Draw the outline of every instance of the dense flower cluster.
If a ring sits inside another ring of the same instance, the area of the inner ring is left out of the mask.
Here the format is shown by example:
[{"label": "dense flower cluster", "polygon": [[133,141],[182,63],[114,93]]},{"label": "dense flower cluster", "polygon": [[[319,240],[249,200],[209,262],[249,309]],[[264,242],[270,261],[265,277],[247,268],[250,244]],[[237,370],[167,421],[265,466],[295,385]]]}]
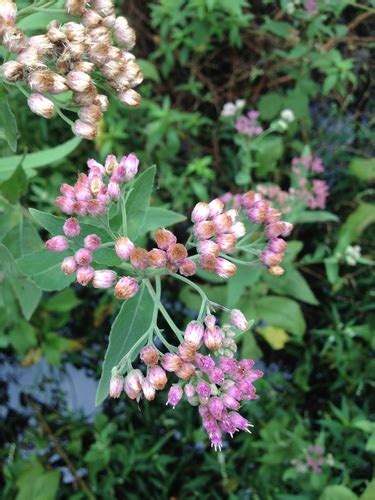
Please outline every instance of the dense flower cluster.
[{"label": "dense flower cluster", "polygon": [[[46,118],[52,118],[55,114],[57,103],[54,96],[72,91],[72,106],[76,109],[79,117],[73,125],[74,134],[92,140],[97,134],[97,125],[108,106],[108,96],[98,92],[96,82],[103,78],[110,90],[115,92],[121,102],[131,106],[139,104],[141,96],[133,89],[142,82],[143,76],[133,54],[129,52],[135,44],[135,31],[129,26],[125,17],[116,17],[112,0],[93,0],[89,2],[85,0],[66,0],[65,8],[68,13],[79,18],[79,22],[68,22],[62,25],[56,21],[51,21],[45,34],[28,37],[16,26],[17,8],[15,2],[8,0],[2,0],[0,8],[0,40],[9,52],[16,54],[16,60],[10,60],[2,65],[3,76],[10,82],[26,82],[31,90],[28,100],[29,107],[35,113]],[[114,45],[113,34],[117,42],[118,46]]]},{"label": "dense flower cluster", "polygon": [[171,352],[161,355],[155,347],[150,345],[143,348],[140,355],[142,361],[146,366],[146,375],[139,369],[133,369],[124,377],[117,372],[113,376],[110,385],[110,396],[119,397],[123,390],[130,399],[140,399],[142,395],[146,400],[154,400],[157,390],[163,390],[168,382],[168,375],[177,377],[178,381],[169,388],[167,404],[175,407],[184,396],[191,405],[197,406],[205,429],[214,448],[221,449],[225,433],[231,436],[236,432],[242,430],[247,431],[251,425],[249,421],[238,413],[243,401],[257,399],[256,391],[253,382],[264,375],[261,371],[253,369],[254,361],[249,359],[238,361],[234,358],[236,344],[233,339],[235,332],[233,326],[242,331],[247,331],[248,325],[245,316],[238,310],[232,310],[231,315],[231,325],[224,325],[222,329],[217,325],[215,316],[207,315],[203,322],[191,321],[185,329],[183,342],[179,345],[176,352]]},{"label": "dense flower cluster", "polygon": [[258,120],[259,116],[259,112],[254,110],[250,110],[246,115],[243,115],[237,118],[235,125],[236,130],[241,134],[246,135],[251,137],[259,135],[263,132],[263,128],[260,124]]},{"label": "dense flower cluster", "polygon": [[331,466],[334,465],[334,460],[332,454],[324,455],[325,450],[322,446],[318,445],[310,445],[307,449],[302,459],[292,459],[291,462],[297,472],[304,474],[311,472],[318,474],[322,473],[322,467],[325,465]]}]

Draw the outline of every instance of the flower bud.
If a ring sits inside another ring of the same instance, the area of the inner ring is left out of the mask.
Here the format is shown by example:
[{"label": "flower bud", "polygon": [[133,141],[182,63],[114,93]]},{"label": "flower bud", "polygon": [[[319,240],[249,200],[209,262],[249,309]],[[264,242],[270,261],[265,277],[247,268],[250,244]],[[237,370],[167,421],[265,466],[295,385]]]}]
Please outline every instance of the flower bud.
[{"label": "flower bud", "polygon": [[0,9],[0,18],[2,18],[5,22],[7,24],[11,25],[15,23],[17,14],[17,7],[15,2],[10,0],[4,0],[1,2]]},{"label": "flower bud", "polygon": [[112,287],[115,281],[116,277],[117,276],[115,272],[110,270],[98,270],[94,272],[93,282],[93,286],[94,288],[103,289],[107,289]]},{"label": "flower bud", "polygon": [[267,249],[260,254],[260,260],[265,264],[269,266],[275,266],[279,265],[282,261],[284,259],[285,255],[284,253],[275,253]]},{"label": "flower bud", "polygon": [[125,237],[121,237],[116,241],[115,248],[116,253],[121,260],[129,260],[131,253],[134,251],[135,247],[133,243],[129,238]]},{"label": "flower bud", "polygon": [[101,241],[100,237],[95,234],[91,234],[87,236],[86,236],[84,240],[84,247],[88,249],[89,250],[93,251],[97,249],[101,246]]},{"label": "flower bud", "polygon": [[81,229],[78,221],[76,218],[70,217],[72,218],[67,219],[63,226],[63,230],[65,235],[69,237],[75,237],[79,235]]},{"label": "flower bud", "polygon": [[77,267],[74,257],[66,257],[63,261],[61,265],[61,270],[64,274],[68,275],[72,274],[76,271]]},{"label": "flower bud", "polygon": [[215,235],[215,230],[214,223],[211,221],[203,221],[195,223],[194,228],[194,233],[196,237],[200,240],[205,240],[209,239]]},{"label": "flower bud", "polygon": [[224,381],[225,374],[224,374],[223,370],[217,367],[215,367],[209,372],[209,376],[210,382],[217,385],[221,385]]},{"label": "flower bud", "polygon": [[198,253],[203,254],[211,254],[215,256],[216,258],[220,253],[220,247],[218,244],[211,240],[203,240],[198,243],[197,247]]},{"label": "flower bud", "polygon": [[93,268],[90,266],[80,266],[82,267],[78,267],[77,272],[76,278],[77,282],[83,286],[87,286],[87,284],[91,281],[93,277],[95,272]]},{"label": "flower bud", "polygon": [[238,309],[233,309],[230,314],[230,316],[231,324],[243,332],[248,330],[249,327],[248,322],[245,317],[243,313]]},{"label": "flower bud", "polygon": [[174,409],[181,399],[183,395],[183,390],[180,385],[176,384],[172,385],[168,393],[168,399],[166,405],[171,405]]},{"label": "flower bud", "polygon": [[192,377],[195,372],[195,368],[193,364],[185,362],[182,362],[182,364],[180,368],[175,372],[178,378],[180,378],[183,380],[188,380]]},{"label": "flower bud", "polygon": [[128,89],[124,91],[123,91],[118,94],[118,98],[121,102],[130,106],[137,106],[139,105],[141,101],[141,97],[139,93],[132,89]]},{"label": "flower bud", "polygon": [[187,258],[188,254],[186,249],[185,246],[179,243],[175,243],[175,244],[170,245],[167,250],[167,255],[170,262],[177,265],[180,264]]},{"label": "flower bud", "polygon": [[126,300],[135,296],[137,292],[139,287],[138,282],[134,278],[125,276],[125,277],[120,278],[115,287],[114,292],[116,297],[121,300]]},{"label": "flower bud", "polygon": [[164,369],[159,366],[154,366],[149,369],[148,373],[147,378],[153,387],[157,390],[163,390],[168,381]]},{"label": "flower bud", "polygon": [[230,233],[226,233],[218,236],[216,241],[219,246],[221,251],[225,253],[232,253],[235,249],[237,241],[236,237],[232,234]]},{"label": "flower bud", "polygon": [[175,372],[181,368],[183,363],[181,359],[177,354],[171,353],[165,353],[162,358],[161,363],[164,369],[169,372]]},{"label": "flower bud", "polygon": [[208,399],[210,397],[211,393],[211,389],[210,384],[204,381],[201,381],[197,384],[196,388],[196,392],[200,398],[204,399]]},{"label": "flower bud", "polygon": [[154,366],[158,364],[159,360],[159,354],[156,348],[152,346],[146,346],[141,350],[140,355],[140,359],[148,366]]},{"label": "flower bud", "polygon": [[78,265],[83,266],[88,266],[88,265],[92,260],[92,253],[89,249],[85,248],[80,248],[75,254],[75,259]]},{"label": "flower bud", "polygon": [[216,267],[215,271],[217,275],[223,278],[227,279],[231,277],[236,273],[237,267],[232,263],[222,258],[217,258],[216,261]]},{"label": "flower bud", "polygon": [[217,259],[215,255],[209,254],[205,254],[200,257],[200,265],[203,269],[208,271],[215,272],[217,267]]},{"label": "flower bud", "polygon": [[55,203],[63,212],[70,215],[71,214],[75,211],[75,200],[64,196],[60,196],[56,198]]},{"label": "flower bud", "polygon": [[207,328],[211,329],[215,327],[216,323],[216,319],[214,315],[210,314],[205,317],[204,322]]},{"label": "flower bud", "polygon": [[193,223],[202,222],[202,221],[206,221],[210,215],[210,209],[209,204],[208,204],[204,202],[200,202],[195,205],[195,206],[192,212],[191,219]]},{"label": "flower bud", "polygon": [[142,391],[145,398],[146,399],[149,401],[151,401],[155,399],[156,391],[155,389],[148,379],[147,378],[143,380],[142,385]]},{"label": "flower bud", "polygon": [[166,266],[167,261],[167,257],[166,252],[157,248],[153,248],[148,254],[148,258],[149,266],[152,268],[161,268]]},{"label": "flower bud", "polygon": [[54,49],[54,45],[49,39],[47,35],[35,35],[37,36],[33,36],[28,39],[28,47],[31,47],[37,50],[38,54],[42,56],[49,55],[51,55]]},{"label": "flower bud", "polygon": [[204,343],[209,350],[216,350],[222,345],[223,339],[223,333],[221,329],[219,327],[215,326],[214,328],[205,330],[203,338]]},{"label": "flower bud", "polygon": [[261,223],[265,221],[267,216],[268,209],[270,208],[269,203],[263,200],[262,201],[256,202],[253,206],[248,212],[248,216],[251,222],[256,223]]},{"label": "flower bud", "polygon": [[178,354],[182,360],[186,362],[190,362],[194,361],[196,352],[198,347],[196,344],[186,341],[182,343],[181,343],[179,347],[178,348]]},{"label": "flower bud", "polygon": [[23,66],[20,62],[13,60],[12,60],[3,64],[1,67],[3,73],[5,78],[9,81],[14,82],[19,81],[23,79]]},{"label": "flower bud", "polygon": [[114,7],[113,2],[112,0],[92,0],[91,3],[92,8],[97,12],[100,16],[105,17],[112,15],[114,11]]},{"label": "flower bud", "polygon": [[110,154],[111,155],[107,155],[105,163],[105,171],[107,175],[111,175],[118,166],[118,163],[116,158],[114,155]]},{"label": "flower bud", "polygon": [[184,259],[184,260],[179,266],[179,270],[180,274],[187,277],[192,276],[196,273],[196,265],[193,261],[188,259]]},{"label": "flower bud", "polygon": [[143,270],[144,269],[148,266],[148,251],[140,247],[135,247],[132,251],[130,255],[130,262],[135,269]]},{"label": "flower bud", "polygon": [[55,107],[53,102],[41,94],[35,93],[30,95],[27,101],[28,105],[32,112],[47,119],[51,119],[55,113]]},{"label": "flower bud", "polygon": [[144,379],[142,372],[138,369],[132,369],[128,374],[125,379],[124,388],[125,392],[130,399],[136,399],[140,397],[142,390],[142,386]]},{"label": "flower bud", "polygon": [[82,15],[82,24],[86,27],[92,29],[100,26],[103,20],[101,16],[96,12],[93,10],[86,9],[81,15]]},{"label": "flower bud", "polygon": [[111,199],[113,200],[117,200],[120,198],[121,194],[121,189],[118,183],[110,181],[108,184],[108,188],[107,192]]},{"label": "flower bud", "polygon": [[272,207],[270,207],[267,211],[266,220],[266,224],[272,224],[280,221],[281,217],[281,213],[279,211]]},{"label": "flower bud", "polygon": [[240,403],[233,397],[225,393],[220,396],[221,400],[225,408],[232,410],[238,410],[240,407]]},{"label": "flower bud", "polygon": [[139,160],[135,154],[131,153],[128,155],[123,157],[120,161],[120,166],[124,167],[125,169],[125,181],[129,181],[133,179],[136,175],[138,171],[139,161]]},{"label": "flower bud", "polygon": [[249,209],[253,207],[255,203],[261,200],[262,200],[262,195],[253,191],[249,191],[245,193],[244,193],[241,198],[241,204],[245,209]]},{"label": "flower bud", "polygon": [[159,229],[155,232],[155,236],[154,237],[158,247],[163,250],[167,250],[171,245],[176,243],[177,239],[175,235],[170,231],[163,228],[164,229]]},{"label": "flower bud", "polygon": [[129,25],[125,17],[120,16],[116,18],[114,25],[115,35],[120,45],[124,46],[125,48],[129,50],[134,47],[135,43],[136,36],[134,31]]},{"label": "flower bud", "polygon": [[232,225],[230,232],[238,239],[242,237],[246,234],[246,229],[244,223],[240,222],[236,222],[236,223]]},{"label": "flower bud", "polygon": [[281,266],[277,265],[276,265],[268,268],[268,272],[272,275],[276,276],[280,276],[284,274],[285,271],[284,270]]},{"label": "flower bud", "polygon": [[102,113],[99,106],[95,104],[91,104],[90,106],[81,107],[78,114],[79,117],[83,122],[88,123],[94,125],[101,119],[102,115]]},{"label": "flower bud", "polygon": [[189,383],[185,385],[184,390],[184,391],[186,395],[189,399],[193,397],[194,397],[196,391],[195,390],[195,386],[193,384]]},{"label": "flower bud", "polygon": [[47,250],[54,252],[61,252],[67,250],[69,247],[69,243],[65,236],[59,235],[60,236],[55,236],[50,239],[46,241],[45,246]]},{"label": "flower bud", "polygon": [[96,96],[95,104],[97,104],[100,108],[102,112],[108,111],[107,110],[109,106],[109,101],[107,96],[105,95],[100,94]]},{"label": "flower bud", "polygon": [[219,397],[214,396],[209,399],[208,403],[208,407],[210,412],[213,417],[219,420],[221,419],[223,411],[224,411],[224,405],[222,401]]},{"label": "flower bud", "polygon": [[124,378],[120,375],[117,374],[112,376],[110,382],[109,393],[110,397],[115,398],[119,398],[123,390],[124,386]]},{"label": "flower bud", "polygon": [[77,136],[85,139],[92,140],[96,137],[97,133],[97,127],[94,125],[86,123],[80,120],[76,120],[72,128],[73,133]]},{"label": "flower bud", "polygon": [[190,343],[194,345],[198,349],[201,343],[203,337],[204,329],[203,325],[197,321],[190,321],[187,326],[185,330],[184,337],[185,341]]}]

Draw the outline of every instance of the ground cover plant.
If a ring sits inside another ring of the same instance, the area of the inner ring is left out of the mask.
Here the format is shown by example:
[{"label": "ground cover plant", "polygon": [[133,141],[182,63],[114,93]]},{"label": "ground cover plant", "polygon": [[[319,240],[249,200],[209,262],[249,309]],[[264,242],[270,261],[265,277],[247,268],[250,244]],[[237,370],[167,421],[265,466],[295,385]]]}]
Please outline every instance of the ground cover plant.
[{"label": "ground cover plant", "polygon": [[373,300],[374,266],[374,163],[372,54],[375,6],[373,2],[200,0],[120,1],[36,0],[32,2],[6,0],[0,3],[0,262],[2,469],[0,478],[3,498],[139,498],[142,494],[154,498],[369,499],[374,496],[373,358],[375,322]]}]

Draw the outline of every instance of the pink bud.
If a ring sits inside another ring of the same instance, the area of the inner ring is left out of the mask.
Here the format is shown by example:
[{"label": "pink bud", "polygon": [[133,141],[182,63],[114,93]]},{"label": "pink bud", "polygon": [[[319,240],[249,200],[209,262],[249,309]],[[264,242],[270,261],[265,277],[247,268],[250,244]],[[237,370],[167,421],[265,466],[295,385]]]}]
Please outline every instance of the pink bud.
[{"label": "pink bud", "polygon": [[182,365],[182,361],[180,357],[176,354],[172,353],[166,353],[162,358],[162,359],[161,363],[164,369],[169,372],[174,372],[180,369]]},{"label": "pink bud", "polygon": [[211,329],[215,327],[216,323],[216,319],[214,315],[207,315],[204,320],[204,322],[207,328]]},{"label": "pink bud", "polygon": [[74,213],[75,209],[75,200],[71,198],[68,198],[64,196],[60,196],[56,198],[55,202],[58,207],[65,213],[70,215],[70,214]]},{"label": "pink bud", "polygon": [[167,263],[167,259],[166,252],[157,248],[153,248],[148,254],[148,258],[149,266],[152,268],[160,268],[165,267]]},{"label": "pink bud", "polygon": [[77,274],[76,278],[77,282],[83,286],[87,286],[87,284],[91,281],[93,277],[95,272],[94,269],[90,266],[82,266],[77,268]]},{"label": "pink bud", "polygon": [[92,199],[87,202],[87,210],[88,214],[93,216],[94,217],[98,217],[102,215],[106,210],[106,203],[101,201],[97,199]]},{"label": "pink bud", "polygon": [[283,221],[279,221],[279,222],[268,224],[266,228],[266,236],[271,239],[276,238],[281,235],[285,236],[288,235],[293,228],[293,225],[289,223]]},{"label": "pink bud", "polygon": [[75,188],[69,184],[63,183],[60,187],[60,193],[69,198],[75,198]]},{"label": "pink bud", "polygon": [[196,346],[198,348],[200,345],[203,337],[204,329],[203,325],[197,321],[192,321],[190,322],[189,322],[185,330],[184,337],[185,341],[189,342]]},{"label": "pink bud", "polygon": [[216,233],[217,234],[221,234],[229,232],[231,230],[233,223],[231,216],[227,212],[217,216],[213,219],[214,229]]},{"label": "pink bud", "polygon": [[159,366],[154,366],[149,369],[147,377],[152,386],[157,390],[163,390],[168,381],[166,374],[164,370],[164,369]]},{"label": "pink bud", "polygon": [[15,23],[17,14],[17,7],[14,1],[8,0],[6,0],[1,2],[0,9],[0,17],[1,19],[2,17],[6,24],[7,24],[11,25]]},{"label": "pink bud", "polygon": [[236,430],[241,430],[250,432],[248,430],[248,426],[252,426],[248,420],[240,415],[240,414],[234,411],[233,411],[228,414],[233,425],[235,426]]},{"label": "pink bud", "polygon": [[203,240],[198,243],[197,247],[198,253],[202,254],[203,255],[210,254],[215,256],[216,258],[220,253],[220,247],[218,244],[211,240]]},{"label": "pink bud", "polygon": [[78,265],[83,266],[88,266],[88,265],[92,260],[92,255],[91,251],[86,248],[80,248],[75,254],[75,259]]},{"label": "pink bud", "polygon": [[195,206],[192,212],[191,219],[193,223],[199,222],[206,221],[208,218],[210,214],[210,208],[208,204],[204,202],[200,202],[195,205]]},{"label": "pink bud", "polygon": [[119,101],[130,106],[137,106],[139,105],[141,101],[141,97],[139,93],[132,89],[128,89],[124,91],[123,91],[118,94]]},{"label": "pink bud", "polygon": [[186,395],[189,399],[193,397],[194,397],[195,393],[195,386],[193,384],[189,383],[185,385],[184,390],[184,391]]},{"label": "pink bud", "polygon": [[147,378],[143,380],[142,385],[142,389],[145,399],[148,399],[146,400],[151,401],[155,399],[156,391],[155,389],[148,379]]},{"label": "pink bud", "polygon": [[262,252],[260,256],[260,260],[265,264],[269,266],[276,266],[280,264],[285,256],[284,253],[275,253],[267,249]]},{"label": "pink bud", "polygon": [[61,265],[61,270],[64,274],[69,275],[75,272],[77,268],[77,266],[74,257],[66,257],[63,261]]},{"label": "pink bud", "polygon": [[168,394],[168,399],[166,405],[171,405],[174,409],[181,399],[183,394],[183,390],[180,385],[175,384],[171,386],[171,387]]},{"label": "pink bud", "polygon": [[110,198],[114,200],[118,200],[120,198],[121,194],[121,190],[119,184],[115,182],[111,181],[110,181],[108,185],[108,191],[107,191]]},{"label": "pink bud", "polygon": [[197,353],[196,356],[195,361],[197,365],[203,372],[208,373],[212,371],[215,367],[215,361],[209,356],[202,355],[201,353]]},{"label": "pink bud", "polygon": [[173,244],[177,243],[177,239],[175,235],[170,231],[163,228],[162,229],[158,229],[155,233],[154,237],[156,242],[159,249],[166,250]]},{"label": "pink bud", "polygon": [[156,348],[152,346],[146,346],[141,350],[140,355],[140,359],[148,366],[154,366],[158,364],[159,360],[159,354]]},{"label": "pink bud", "polygon": [[118,166],[118,163],[116,157],[113,155],[111,154],[106,157],[105,166],[105,172],[108,174],[106,175],[111,175]]},{"label": "pink bud", "polygon": [[5,78],[9,81],[15,82],[23,79],[24,72],[24,68],[22,64],[21,63],[17,61],[12,60],[3,64],[1,68]]},{"label": "pink bud", "polygon": [[72,218],[67,219],[63,227],[64,234],[69,237],[75,237],[79,235],[81,229],[78,221],[76,218],[70,217]]},{"label": "pink bud", "polygon": [[210,371],[209,376],[210,382],[211,382],[217,385],[221,385],[224,381],[225,374],[224,374],[223,370],[217,367],[215,367]]},{"label": "pink bud", "polygon": [[242,237],[246,234],[246,230],[245,225],[241,222],[237,222],[232,226],[231,231],[231,233],[238,239]]},{"label": "pink bud", "polygon": [[204,343],[208,349],[212,350],[216,350],[222,345],[223,339],[223,333],[221,329],[219,327],[215,326],[214,328],[205,330],[203,338]]},{"label": "pink bud", "polygon": [[103,112],[107,111],[107,110],[109,106],[109,101],[107,96],[99,94],[96,98],[96,99],[95,103],[99,106],[101,111]]},{"label": "pink bud", "polygon": [[91,76],[81,71],[70,71],[67,75],[66,79],[68,85],[71,90],[78,92],[83,92],[87,90],[90,86],[92,79],[91,81]]},{"label": "pink bud", "polygon": [[67,250],[69,247],[69,243],[65,236],[58,235],[46,241],[45,246],[47,250],[54,252],[61,252]]},{"label": "pink bud", "polygon": [[189,259],[184,259],[184,260],[179,266],[179,270],[180,274],[187,277],[192,276],[196,273],[196,263]]},{"label": "pink bud", "polygon": [[207,382],[201,381],[197,384],[196,389],[196,391],[199,397],[202,398],[209,398],[211,394],[211,389],[210,385]]},{"label": "pink bud", "polygon": [[129,181],[135,177],[138,171],[139,160],[135,154],[131,153],[127,156],[122,158],[120,162],[120,166],[124,166],[126,173],[125,177],[125,181]]},{"label": "pink bud", "polygon": [[224,393],[223,395],[222,393],[221,399],[225,408],[233,410],[237,410],[240,408],[240,404],[236,399],[229,395]]},{"label": "pink bud", "polygon": [[86,123],[80,120],[76,120],[72,128],[73,133],[77,136],[85,139],[92,140],[96,137],[98,131],[96,125]]},{"label": "pink bud", "polygon": [[55,113],[55,107],[52,101],[41,94],[35,93],[30,95],[27,101],[28,105],[32,112],[45,118],[49,119],[53,117]]},{"label": "pink bud", "polygon": [[126,300],[135,296],[138,290],[139,286],[137,281],[133,278],[125,276],[121,278],[116,284],[114,292],[116,297],[121,300]]},{"label": "pink bud", "polygon": [[112,287],[115,281],[116,277],[117,276],[115,272],[110,270],[98,270],[94,272],[93,282],[93,286],[94,288],[103,289],[107,289]]},{"label": "pink bud", "polygon": [[224,405],[220,398],[218,397],[211,397],[208,402],[208,407],[210,412],[212,416],[219,420],[222,416],[222,414],[224,410]]},{"label": "pink bud", "polygon": [[125,181],[126,175],[126,170],[124,166],[120,165],[118,165],[114,170],[111,176],[110,181],[116,183],[121,184]]},{"label": "pink bud", "polygon": [[213,218],[221,214],[224,208],[224,202],[221,200],[217,198],[213,200],[208,204],[209,208],[209,216]]},{"label": "pink bud", "polygon": [[217,258],[216,261],[216,267],[215,271],[217,275],[223,278],[227,279],[231,277],[236,273],[237,267],[232,263],[225,259],[221,258]]},{"label": "pink bud", "polygon": [[271,251],[275,253],[281,253],[285,251],[287,246],[287,244],[283,239],[279,238],[275,238],[271,240],[270,240],[267,246],[267,248]]},{"label": "pink bud", "polygon": [[124,387],[124,378],[120,375],[113,375],[111,378],[109,391],[110,397],[115,398],[119,398],[121,394]]},{"label": "pink bud", "polygon": [[230,318],[232,325],[236,327],[240,330],[243,331],[247,331],[249,327],[248,323],[243,313],[238,309],[233,309],[230,314]]},{"label": "pink bud", "polygon": [[251,222],[256,223],[261,223],[265,221],[269,207],[269,203],[263,200],[262,201],[256,202],[252,208],[248,211],[248,216]]},{"label": "pink bud", "polygon": [[126,393],[130,399],[136,399],[140,397],[142,391],[142,387],[144,379],[142,372],[138,369],[132,369],[128,374],[125,379],[124,389]]},{"label": "pink bud", "polygon": [[101,240],[99,236],[95,234],[91,234],[87,236],[86,236],[84,240],[84,247],[89,250],[92,251],[93,251],[97,249],[101,246]]},{"label": "pink bud", "polygon": [[184,341],[179,345],[178,350],[178,354],[182,360],[186,362],[190,362],[194,361],[197,349],[196,345],[190,342],[186,341]]},{"label": "pink bud", "polygon": [[215,234],[215,229],[214,225],[212,221],[201,221],[194,224],[194,233],[196,237],[200,240],[207,240],[214,236]]},{"label": "pink bud", "polygon": [[232,253],[235,249],[237,241],[236,236],[235,238],[234,234],[227,233],[218,236],[216,241],[219,246],[221,251],[225,253]]}]

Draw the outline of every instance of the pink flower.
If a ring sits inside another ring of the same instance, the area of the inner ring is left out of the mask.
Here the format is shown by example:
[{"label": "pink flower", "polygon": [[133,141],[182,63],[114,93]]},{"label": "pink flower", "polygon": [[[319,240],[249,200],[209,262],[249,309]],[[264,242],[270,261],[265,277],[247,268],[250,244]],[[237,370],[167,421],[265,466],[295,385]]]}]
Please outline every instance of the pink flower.
[{"label": "pink flower", "polygon": [[60,236],[55,236],[50,239],[46,241],[45,246],[47,250],[54,252],[61,252],[67,250],[69,247],[69,243],[65,236],[58,235]]},{"label": "pink flower", "polygon": [[87,236],[86,236],[84,240],[84,247],[89,250],[92,251],[93,251],[97,249],[101,246],[101,241],[100,237],[95,234],[91,234]]},{"label": "pink flower", "polygon": [[125,277],[120,278],[115,287],[114,291],[116,298],[122,300],[126,300],[135,296],[137,292],[139,287],[138,282],[134,278],[125,276]]},{"label": "pink flower", "polygon": [[155,389],[148,379],[147,378],[143,380],[142,385],[142,389],[145,399],[147,399],[149,401],[155,400],[154,399],[156,394],[156,390]]},{"label": "pink flower", "polygon": [[131,240],[127,237],[121,237],[116,241],[115,248],[116,253],[121,260],[125,260],[125,261],[129,260],[131,254],[135,248],[135,246]]},{"label": "pink flower", "polygon": [[164,369],[159,366],[154,366],[149,369],[148,373],[147,378],[151,384],[156,390],[163,390],[168,381],[166,374],[164,370]]},{"label": "pink flower", "polygon": [[64,234],[69,237],[75,237],[79,235],[81,229],[78,221],[76,218],[70,217],[72,218],[67,219],[63,227]]},{"label": "pink flower", "polygon": [[78,265],[82,266],[86,266],[91,263],[92,259],[92,252],[86,248],[80,248],[75,254],[75,259]]},{"label": "pink flower", "polygon": [[235,265],[227,260],[223,258],[217,258],[216,265],[216,269],[215,271],[217,275],[223,278],[227,279],[231,277],[235,274],[237,269]]},{"label": "pink flower", "polygon": [[248,323],[245,317],[242,312],[238,309],[233,309],[230,314],[230,317],[232,325],[236,327],[240,330],[243,331],[247,331],[249,327]]},{"label": "pink flower", "polygon": [[189,342],[196,346],[198,348],[200,345],[203,337],[204,329],[203,325],[197,321],[190,321],[186,328],[184,335],[185,341]]},{"label": "pink flower", "polygon": [[183,390],[181,386],[174,384],[176,385],[172,385],[169,391],[168,396],[167,405],[171,405],[174,409],[181,399],[183,394]]},{"label": "pink flower", "polygon": [[159,354],[156,348],[152,346],[146,346],[141,350],[140,354],[140,358],[146,365],[150,366],[154,366],[158,364],[159,360]]},{"label": "pink flower", "polygon": [[79,266],[77,270],[77,277],[76,275],[77,282],[83,286],[87,286],[87,284],[91,281],[94,276],[95,270],[90,266]]},{"label": "pink flower", "polygon": [[192,212],[191,219],[193,223],[201,222],[207,220],[210,214],[210,208],[208,204],[204,202],[200,202],[195,205],[195,206]]},{"label": "pink flower", "polygon": [[113,375],[111,378],[109,391],[110,397],[115,398],[119,398],[121,394],[124,387],[124,378],[120,375]]},{"label": "pink flower", "polygon": [[221,329],[219,327],[215,326],[214,328],[205,330],[203,338],[204,343],[208,349],[212,350],[216,350],[222,345],[223,339],[223,333]]},{"label": "pink flower", "polygon": [[95,271],[93,279],[93,286],[94,288],[103,289],[107,289],[112,287],[115,281],[116,277],[117,276],[115,272],[111,270],[97,270],[99,271]]},{"label": "pink flower", "polygon": [[126,174],[125,175],[125,181],[128,181],[133,179],[136,175],[138,171],[139,160],[135,154],[131,153],[127,156],[122,158],[120,162],[120,166],[124,166]]},{"label": "pink flower", "polygon": [[61,270],[64,274],[68,275],[72,274],[76,271],[77,267],[76,261],[75,261],[74,257],[66,257],[63,261],[61,265]]}]

